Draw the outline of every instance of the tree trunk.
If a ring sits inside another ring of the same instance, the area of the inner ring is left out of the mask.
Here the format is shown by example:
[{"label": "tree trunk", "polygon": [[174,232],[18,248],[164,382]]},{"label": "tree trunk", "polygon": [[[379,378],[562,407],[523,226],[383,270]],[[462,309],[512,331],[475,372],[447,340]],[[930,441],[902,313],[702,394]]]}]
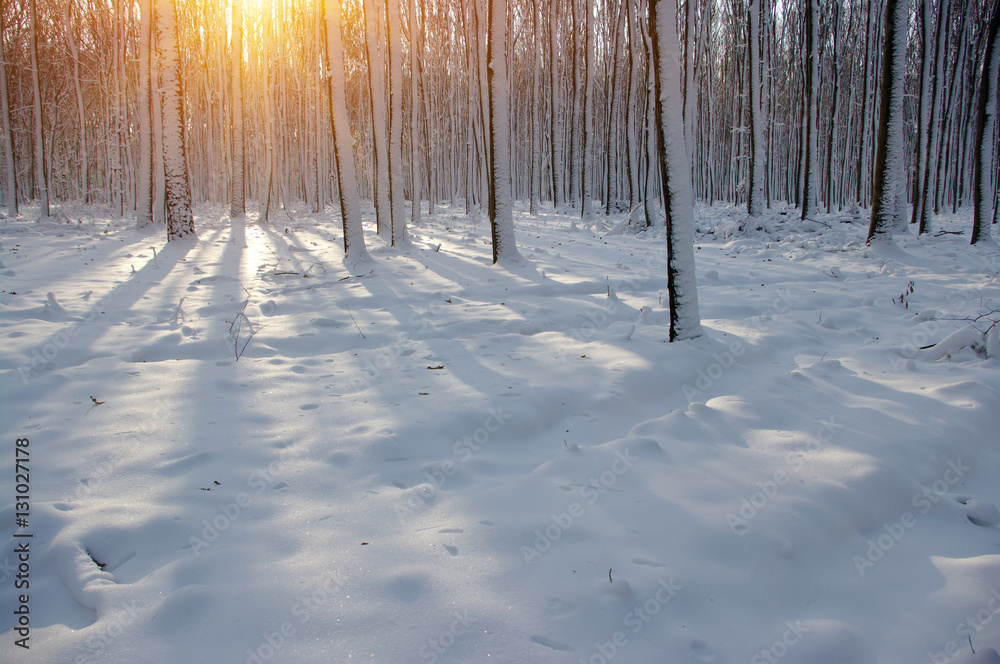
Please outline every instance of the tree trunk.
[{"label": "tree trunk", "polygon": [[44,157],[42,107],[37,42],[39,27],[37,19],[36,0],[29,0],[30,22],[30,56],[31,62],[34,133],[34,181],[35,195],[40,202],[40,218],[47,218],[49,214],[49,198]]},{"label": "tree trunk", "polygon": [[[18,213],[18,205],[14,148],[11,127],[10,103],[7,82],[6,55],[2,38],[0,38],[0,119],[2,119],[2,135],[6,176],[4,194],[8,217],[16,217]],[[4,33],[7,16],[7,4],[6,0],[0,0],[0,36]]]},{"label": "tree trunk", "polygon": [[[139,84],[137,92],[137,111],[139,118],[139,157],[136,199],[136,221],[139,228],[147,227],[153,223],[153,133],[151,103],[152,86],[151,82],[152,68],[151,54],[152,40],[153,5],[151,0],[140,0],[139,64]],[[87,170],[83,170],[85,181]]]},{"label": "tree trunk", "polygon": [[760,98],[761,83],[760,76],[759,22],[760,12],[759,0],[751,0],[748,12],[750,30],[749,39],[749,108],[751,129],[750,136],[750,157],[748,199],[748,214],[752,217],[758,217],[764,212],[764,180],[766,176],[764,168],[764,145],[762,128],[763,120],[761,115]]},{"label": "tree trunk", "polygon": [[656,99],[659,134],[661,172],[666,217],[668,288],[670,324],[669,341],[677,341],[702,336],[695,274],[694,240],[693,233],[693,193],[684,136],[683,103],[680,81],[679,47],[676,31],[676,0],[656,0],[651,3],[650,12],[653,62],[656,69]]},{"label": "tree trunk", "polygon": [[390,108],[390,124],[388,153],[389,161],[391,213],[391,246],[402,248],[406,243],[406,222],[404,216],[404,188],[402,154],[403,99],[401,21],[399,0],[387,0],[388,18]]},{"label": "tree trunk", "polygon": [[176,30],[175,0],[159,0],[157,15],[159,26],[157,43],[160,47],[163,138],[163,157],[165,176],[165,193],[168,243],[195,233],[191,204],[191,194],[187,168],[184,140],[184,125],[183,90]]},{"label": "tree trunk", "polygon": [[815,214],[818,203],[818,183],[819,81],[819,56],[818,52],[819,32],[819,11],[816,0],[806,0],[805,25],[806,34],[805,101],[806,109],[804,147],[804,166],[802,200],[802,218],[805,219]]},{"label": "tree trunk", "polygon": [[509,115],[510,111],[510,88],[507,76],[506,29],[507,21],[507,0],[489,0],[489,35],[487,44],[488,72],[488,87],[490,106],[490,145],[489,215],[491,226],[493,263],[519,263],[523,261],[515,243],[513,219],[513,200],[510,157]]},{"label": "tree trunk", "polygon": [[371,116],[373,139],[374,176],[373,181],[377,233],[381,238],[391,241],[391,212],[388,149],[388,129],[386,108],[384,74],[385,70],[382,42],[379,37],[379,30],[381,13],[376,11],[376,0],[364,0],[364,8],[366,31],[366,51],[368,63],[368,81],[371,104]]},{"label": "tree trunk", "polygon": [[340,192],[340,206],[343,225],[345,262],[349,267],[367,258],[361,215],[360,200],[357,183],[352,133],[347,113],[346,84],[341,30],[342,14],[341,3],[337,0],[325,0],[327,63],[331,125],[333,136],[335,161]]},{"label": "tree trunk", "polygon": [[233,0],[232,37],[230,52],[231,59],[232,157],[231,169],[230,212],[231,224],[241,223],[245,213],[245,144],[243,98],[243,0]]},{"label": "tree trunk", "polygon": [[870,226],[868,236],[869,243],[878,236],[889,238],[892,234],[906,231],[904,213],[899,204],[899,190],[906,186],[902,180],[903,159],[903,132],[904,126],[903,107],[905,66],[906,24],[909,8],[909,0],[887,0],[885,9],[880,118],[879,123]]},{"label": "tree trunk", "polygon": [[977,152],[975,167],[974,192],[974,221],[971,242],[975,244],[990,238],[989,226],[994,213],[990,206],[994,200],[990,181],[993,170],[993,158],[997,148],[994,138],[994,129],[1000,71],[1000,2],[994,1],[994,8],[987,35],[981,75],[979,85],[979,99],[977,113],[975,147]]}]

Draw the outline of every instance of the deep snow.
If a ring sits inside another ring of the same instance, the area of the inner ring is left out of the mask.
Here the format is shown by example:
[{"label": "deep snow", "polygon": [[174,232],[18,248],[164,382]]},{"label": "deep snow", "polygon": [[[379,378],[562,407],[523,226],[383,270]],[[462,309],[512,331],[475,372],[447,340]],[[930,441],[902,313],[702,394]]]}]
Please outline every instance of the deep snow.
[{"label": "deep snow", "polygon": [[[71,210],[56,221],[34,222],[30,210],[0,228],[2,437],[0,596],[3,662],[543,662],[923,662],[998,661],[1000,593],[1000,341],[980,334],[1000,317],[1000,257],[996,245],[968,247],[968,220],[935,220],[935,227],[966,234],[897,238],[897,247],[865,248],[866,217],[823,216],[818,223],[771,211],[753,228],[738,208],[697,208],[697,278],[706,337],[668,345],[663,231],[635,234],[577,228],[565,215],[516,213],[517,240],[527,266],[492,267],[488,224],[445,210],[411,228],[409,253],[392,253],[367,229],[373,261],[350,274],[343,265],[339,219],[295,211],[264,228],[248,213],[245,248],[229,241],[229,220],[220,209],[204,208],[195,220],[200,238],[165,245],[162,232],[139,233],[123,222]],[[17,547],[30,531],[30,651],[15,647]],[[15,529],[15,441],[30,439],[30,526]]]}]

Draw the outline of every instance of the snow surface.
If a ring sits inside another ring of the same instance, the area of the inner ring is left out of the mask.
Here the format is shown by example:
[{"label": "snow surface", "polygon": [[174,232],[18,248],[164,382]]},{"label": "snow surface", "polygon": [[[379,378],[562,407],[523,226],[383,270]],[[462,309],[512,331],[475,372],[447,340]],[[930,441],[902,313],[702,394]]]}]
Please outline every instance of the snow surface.
[{"label": "snow surface", "polygon": [[[696,209],[697,269],[705,337],[667,344],[663,231],[605,236],[573,227],[568,216],[517,213],[518,241],[530,264],[513,270],[490,266],[489,226],[456,213],[424,217],[408,254],[390,252],[367,228],[373,261],[363,274],[345,270],[337,218],[297,211],[266,228],[248,211],[245,248],[229,241],[229,220],[221,206],[199,210],[198,239],[171,244],[122,222],[73,211],[39,224],[32,209],[0,228],[2,418],[0,660],[7,662],[595,662],[995,662],[1000,660],[1000,482],[1000,359],[988,357],[984,333],[1000,307],[997,248],[967,246],[967,235],[899,236],[892,252],[864,247],[864,217],[823,216],[818,223],[771,211],[753,223],[735,206]],[[15,648],[15,532],[31,531],[30,651]],[[30,526],[15,529],[14,439],[30,438]],[[968,220],[936,220],[935,227],[968,233]]]}]

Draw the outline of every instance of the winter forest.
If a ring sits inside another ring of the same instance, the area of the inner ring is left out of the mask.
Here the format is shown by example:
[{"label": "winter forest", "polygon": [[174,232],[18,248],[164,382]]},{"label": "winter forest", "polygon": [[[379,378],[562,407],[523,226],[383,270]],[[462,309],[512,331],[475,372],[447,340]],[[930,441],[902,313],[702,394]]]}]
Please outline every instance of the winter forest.
[{"label": "winter forest", "polygon": [[408,662],[1000,664],[1000,247],[1000,0],[0,0],[0,599],[0,663]]}]

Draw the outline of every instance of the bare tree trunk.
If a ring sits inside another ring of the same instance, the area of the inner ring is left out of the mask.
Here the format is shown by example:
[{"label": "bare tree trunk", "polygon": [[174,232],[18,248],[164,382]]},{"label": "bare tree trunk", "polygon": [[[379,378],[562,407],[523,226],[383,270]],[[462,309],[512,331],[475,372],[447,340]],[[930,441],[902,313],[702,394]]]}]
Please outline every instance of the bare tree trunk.
[{"label": "bare tree trunk", "polygon": [[367,256],[363,231],[354,155],[353,139],[347,113],[346,86],[341,28],[342,8],[339,0],[325,0],[327,65],[331,122],[334,144],[335,161],[340,191],[340,204],[344,237],[345,264],[352,268],[357,262],[365,260]]},{"label": "bare tree trunk", "polygon": [[563,191],[563,179],[565,171],[562,146],[563,124],[562,125],[563,112],[559,92],[561,81],[557,79],[558,60],[557,49],[558,12],[558,0],[551,0],[549,16],[549,76],[551,103],[549,111],[553,199],[553,209],[558,211],[564,206]]},{"label": "bare tree trunk", "polygon": [[[8,216],[16,217],[18,213],[18,204],[13,137],[12,139],[10,105],[7,82],[6,53],[3,47],[3,41],[0,37],[0,117],[2,117],[2,134],[6,177],[4,195]],[[0,0],[0,35],[4,34],[7,15],[7,0]]]},{"label": "bare tree trunk", "polygon": [[868,236],[869,244],[876,236],[889,237],[894,233],[905,231],[905,219],[899,205],[899,191],[905,185],[902,179],[903,156],[903,81],[905,73],[906,20],[909,8],[909,0],[887,0],[885,10],[885,22],[881,90],[881,103],[870,226]]},{"label": "bare tree trunk", "polygon": [[751,217],[758,217],[764,212],[764,180],[766,176],[764,168],[764,148],[760,99],[761,82],[760,77],[760,67],[759,28],[760,7],[759,0],[751,0],[748,11],[750,31],[748,40],[749,44],[749,108],[751,129],[750,136],[750,149],[751,155],[749,172],[748,213]]},{"label": "bare tree trunk", "polygon": [[419,155],[419,71],[417,41],[418,27],[417,23],[416,0],[409,0],[409,35],[410,69],[410,149],[411,175],[411,223],[416,224],[420,222],[421,190],[422,181],[420,172]]},{"label": "bare tree trunk", "polygon": [[35,194],[40,202],[40,217],[46,219],[49,215],[49,197],[44,158],[42,106],[40,84],[37,42],[39,28],[37,19],[36,0],[29,0],[30,22],[30,53],[32,76],[34,135],[34,158]]},{"label": "bare tree trunk", "polygon": [[391,243],[393,247],[402,247],[407,242],[404,214],[404,192],[402,154],[402,144],[403,100],[401,22],[399,2],[395,0],[388,0],[388,21],[390,104],[390,124],[388,153],[389,161],[391,213]]},{"label": "bare tree trunk", "polygon": [[[151,112],[152,92],[151,77],[152,73],[151,50],[153,11],[152,0],[140,0],[139,68],[139,84],[137,92],[137,110],[139,118],[139,158],[137,182],[136,209],[137,227],[143,228],[153,224],[153,133]],[[83,169],[85,183],[87,170]]]},{"label": "bare tree trunk", "polygon": [[537,215],[539,204],[541,176],[541,142],[540,117],[542,102],[540,93],[541,65],[541,49],[540,44],[542,32],[541,17],[539,6],[539,0],[532,0],[532,11],[534,32],[533,39],[532,85],[531,110],[531,176],[529,202],[529,212]]},{"label": "bare tree trunk", "polygon": [[489,216],[491,224],[493,263],[519,263],[523,261],[515,243],[513,219],[513,201],[510,159],[510,135],[509,131],[510,89],[507,73],[507,52],[506,37],[507,15],[507,0],[489,0],[488,60],[491,65],[488,70],[488,88],[490,104],[490,147],[491,174],[489,185]]},{"label": "bare tree trunk", "polygon": [[805,24],[806,36],[806,62],[805,99],[806,109],[804,147],[804,164],[802,206],[802,219],[808,218],[815,213],[818,202],[818,162],[819,82],[819,56],[818,52],[819,32],[819,11],[816,0],[806,0]]},{"label": "bare tree trunk", "polygon": [[374,177],[374,196],[378,236],[391,242],[391,211],[388,148],[388,128],[384,77],[385,63],[379,31],[381,12],[377,10],[376,0],[364,0],[369,93],[371,101],[371,115],[373,139]]},{"label": "bare tree trunk", "polygon": [[231,64],[232,151],[230,205],[231,224],[241,223],[245,213],[245,145],[243,93],[243,0],[233,0],[232,34],[230,50]]},{"label": "bare tree trunk", "polygon": [[977,113],[975,147],[977,152],[975,167],[974,192],[974,220],[971,243],[976,244],[990,237],[990,220],[993,215],[991,204],[994,200],[991,190],[990,181],[996,144],[994,140],[994,130],[1000,72],[1000,2],[995,1],[992,18],[988,30],[979,87],[979,99]]},{"label": "bare tree trunk", "polygon": [[183,91],[176,30],[175,0],[158,0],[158,43],[160,47],[163,130],[163,158],[165,173],[165,192],[168,241],[174,241],[195,233],[191,204],[191,194],[186,161],[184,138],[184,126]]},{"label": "bare tree trunk", "polygon": [[676,32],[676,0],[655,0],[651,5],[650,12],[653,61],[656,71],[656,100],[659,136],[661,171],[666,218],[668,295],[670,310],[670,325],[669,338],[671,342],[694,338],[702,335],[695,275],[693,201],[691,174],[685,147],[683,116],[683,99],[680,82],[679,50]]},{"label": "bare tree trunk", "polygon": [[584,223],[590,223],[593,218],[593,196],[592,192],[594,152],[594,117],[594,110],[593,96],[595,69],[593,10],[593,0],[585,0],[586,15],[585,17],[586,33],[584,54],[585,72],[583,122],[583,160],[581,178],[582,211],[581,216]]}]

